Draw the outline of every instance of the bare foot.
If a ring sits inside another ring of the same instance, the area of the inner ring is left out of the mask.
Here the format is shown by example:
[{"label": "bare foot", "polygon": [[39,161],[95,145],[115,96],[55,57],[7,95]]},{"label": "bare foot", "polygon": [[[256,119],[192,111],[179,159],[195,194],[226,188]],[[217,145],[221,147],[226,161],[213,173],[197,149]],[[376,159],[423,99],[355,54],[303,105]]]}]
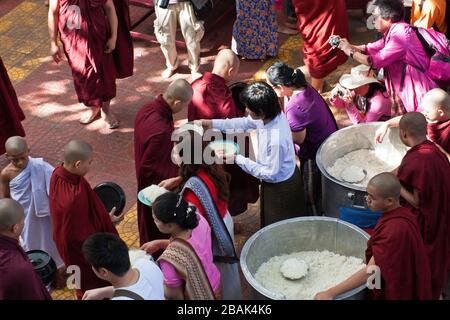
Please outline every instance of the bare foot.
[{"label": "bare foot", "polygon": [[44,4],[45,2],[45,6],[49,6],[49,0],[45,0]]},{"label": "bare foot", "polygon": [[106,113],[102,111],[102,119],[107,125],[109,129],[116,129],[120,126],[120,122],[119,121],[113,113],[111,112]]},{"label": "bare foot", "polygon": [[298,31],[296,30],[294,30],[284,26],[278,26],[278,32],[281,33],[290,35],[294,35],[298,33]]},{"label": "bare foot", "polygon": [[94,121],[99,117],[101,108],[91,107],[81,118],[79,121],[80,123],[85,125],[90,123]]},{"label": "bare foot", "polygon": [[284,23],[285,27],[292,29],[297,30],[297,24],[295,23],[286,22]]},{"label": "bare foot", "polygon": [[176,69],[170,69],[168,68],[164,70],[161,74],[162,78],[164,79],[168,79],[175,73]]}]

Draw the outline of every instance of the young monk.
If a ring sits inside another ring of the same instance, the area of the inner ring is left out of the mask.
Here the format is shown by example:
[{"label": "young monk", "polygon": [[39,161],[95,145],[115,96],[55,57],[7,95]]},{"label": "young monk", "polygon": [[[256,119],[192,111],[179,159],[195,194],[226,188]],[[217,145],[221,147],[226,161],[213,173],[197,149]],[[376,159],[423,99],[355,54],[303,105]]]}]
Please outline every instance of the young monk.
[{"label": "young monk", "polygon": [[[223,49],[217,54],[212,72],[205,72],[203,76],[192,83],[194,94],[188,108],[188,120],[191,121],[203,119],[221,119],[234,118],[244,116],[244,113],[237,108],[233,99],[232,93],[227,84],[232,78],[236,76],[239,70],[240,61],[236,54],[230,49]],[[231,176],[229,207],[231,215],[237,215],[247,210],[247,204],[256,202],[259,196],[259,181],[246,173],[236,165],[226,165],[225,169]],[[246,138],[246,155],[251,154],[250,147],[250,137],[248,134]],[[240,134],[242,139],[244,134]]]},{"label": "young monk", "polygon": [[50,296],[19,243],[19,239],[23,229],[25,216],[23,209],[17,201],[10,199],[0,199],[0,272],[1,276],[0,285],[0,300],[51,300]]},{"label": "young monk", "polygon": [[89,172],[93,159],[93,150],[89,144],[81,140],[72,140],[64,147],[64,163],[54,170],[50,183],[50,205],[53,230],[53,238],[60,254],[66,266],[75,265],[79,266],[81,273],[81,288],[77,288],[77,298],[81,299],[84,291],[110,285],[96,277],[89,264],[85,261],[82,251],[82,246],[85,240],[94,233],[103,232],[118,234],[113,224],[123,219],[124,213],[117,217],[114,215],[115,207],[108,213],[103,204],[84,177]]},{"label": "young monk", "polygon": [[33,158],[28,155],[30,151],[25,139],[19,136],[15,136],[8,139],[5,144],[6,156],[10,163],[2,171],[0,177],[0,196],[6,198],[11,198],[19,202],[24,209],[25,215],[25,225],[22,233],[23,247],[25,251],[34,250],[42,250],[48,253],[53,259],[59,269],[63,268],[64,264],[58,252],[55,244],[52,238],[52,231],[49,202],[49,195],[50,179],[54,168],[41,158]]},{"label": "young monk", "polygon": [[[175,182],[175,187],[179,184],[181,180],[178,176],[178,166],[172,162],[171,156],[173,145],[171,139],[174,128],[173,115],[187,108],[192,98],[192,89],[190,84],[186,80],[178,79],[171,83],[164,94],[160,95],[154,100],[141,108],[136,115],[135,124],[134,142],[135,150],[135,165],[139,191],[153,184],[158,184],[167,179],[173,179],[168,181],[162,186],[168,189],[173,189],[174,185],[170,185]],[[161,233],[153,222],[151,207],[146,206],[138,202],[138,222],[140,241],[141,245],[151,240],[164,238],[168,237]]]},{"label": "young monk", "polygon": [[[440,146],[447,154],[450,153],[450,95],[445,91],[439,88],[435,88],[426,93],[422,101],[423,113],[427,121],[427,135],[430,140]],[[382,142],[389,128],[398,127],[401,117],[400,116],[383,123],[383,125],[376,131],[376,141],[380,143]]]},{"label": "young monk", "polygon": [[421,113],[411,112],[406,114],[401,118],[399,126],[401,139],[403,143],[411,148],[404,157],[398,169],[397,175],[402,185],[401,194],[404,201],[404,206],[410,209],[417,217],[420,229],[428,255],[432,274],[432,282],[433,298],[438,300],[446,277],[446,265],[449,249],[449,240],[448,233],[450,222],[450,164],[448,160],[435,144],[426,139],[427,123],[425,118]]},{"label": "young monk", "polygon": [[[122,78],[130,76],[132,72],[133,58],[129,32],[124,35],[126,28],[126,23],[129,19],[127,5],[121,0],[116,0],[117,12],[113,0],[50,0],[49,5],[48,24],[51,41],[51,54],[55,62],[59,63],[62,59],[62,53],[58,43],[58,34],[63,44],[63,49],[71,68],[75,87],[79,102],[83,104],[90,109],[79,121],[83,124],[87,124],[95,120],[101,113],[101,117],[111,130],[119,127],[119,122],[110,110],[110,102],[116,95],[116,78]],[[131,66],[131,70],[123,70],[124,66]],[[118,31],[118,25],[122,28]],[[127,45],[123,45],[124,41]]]},{"label": "young monk", "polygon": [[391,173],[381,173],[370,180],[367,187],[367,205],[373,211],[381,211],[382,214],[367,245],[366,254],[367,267],[363,268],[341,283],[316,295],[315,299],[323,300],[332,299],[341,294],[365,284],[373,272],[369,268],[378,266],[381,279],[381,287],[371,290],[372,298],[388,300],[414,300],[431,299],[431,276],[426,252],[416,217],[411,211],[401,206],[399,201],[401,186],[397,178]]},{"label": "young monk", "polygon": [[25,136],[25,132],[21,122],[25,119],[25,115],[19,105],[16,93],[12,85],[6,69],[1,58],[0,59],[0,155],[4,154],[4,144],[9,137],[18,135]]}]

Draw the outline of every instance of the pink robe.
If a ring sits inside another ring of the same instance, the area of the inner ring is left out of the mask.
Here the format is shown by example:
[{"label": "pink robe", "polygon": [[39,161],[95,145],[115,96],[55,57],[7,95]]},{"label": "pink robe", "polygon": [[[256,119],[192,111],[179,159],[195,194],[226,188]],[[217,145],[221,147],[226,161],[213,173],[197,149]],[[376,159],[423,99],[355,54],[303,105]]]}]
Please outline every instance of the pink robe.
[{"label": "pink robe", "polygon": [[403,104],[404,109],[401,107],[393,111],[392,116],[400,115],[406,112],[410,112],[415,111],[422,112],[421,102],[424,95],[431,89],[438,87],[436,83],[418,69],[427,70],[429,63],[429,58],[424,50],[413,29],[406,23],[393,23],[389,30],[385,33],[383,38],[373,43],[367,44],[365,50],[372,60],[372,66],[377,69],[384,68],[386,86],[389,92],[398,96]]}]

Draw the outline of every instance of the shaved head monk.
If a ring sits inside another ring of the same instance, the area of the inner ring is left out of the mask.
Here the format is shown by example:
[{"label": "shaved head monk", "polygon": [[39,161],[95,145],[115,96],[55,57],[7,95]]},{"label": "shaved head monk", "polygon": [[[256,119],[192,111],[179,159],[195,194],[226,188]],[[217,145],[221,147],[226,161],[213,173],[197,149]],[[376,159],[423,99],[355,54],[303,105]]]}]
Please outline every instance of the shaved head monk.
[{"label": "shaved head monk", "polygon": [[81,271],[81,288],[77,288],[77,298],[81,300],[83,293],[87,290],[107,286],[109,283],[99,279],[93,272],[90,265],[85,261],[82,251],[82,246],[85,240],[94,233],[103,232],[118,234],[113,223],[120,221],[123,217],[124,213],[117,217],[114,215],[115,207],[108,213],[103,204],[84,177],[89,172],[93,159],[93,149],[89,144],[81,140],[72,140],[64,147],[64,163],[54,170],[50,183],[50,205],[53,230],[53,238],[60,254],[66,266],[77,265]]},{"label": "shaved head monk", "polygon": [[432,278],[433,299],[439,299],[446,277],[446,266],[449,250],[450,200],[450,163],[446,157],[433,142],[428,141],[426,136],[427,130],[427,122],[425,116],[416,112],[409,112],[402,117],[399,125],[400,137],[404,144],[411,148],[404,157],[398,169],[397,175],[402,185],[401,194],[404,201],[403,205],[411,210],[417,217],[422,236],[424,241],[429,259]]},{"label": "shaved head monk", "polygon": [[[172,162],[171,154],[174,143],[171,139],[174,128],[173,114],[174,114],[186,109],[192,98],[193,91],[191,86],[186,80],[178,79],[171,83],[164,94],[159,95],[156,99],[145,105],[138,111],[135,121],[134,143],[135,149],[135,165],[139,191],[153,184],[157,185],[162,181],[171,178],[177,177],[163,187],[170,189],[174,188],[181,180],[178,176],[178,166]],[[141,245],[152,240],[167,238],[167,235],[162,234],[155,225],[152,216],[152,212],[150,207],[138,202],[138,222],[140,241]]]},{"label": "shaved head monk", "polygon": [[427,135],[429,139],[443,148],[447,154],[450,153],[450,95],[445,91],[439,88],[435,88],[426,93],[422,101],[423,111],[428,123],[427,130]]},{"label": "shaved head monk", "polygon": [[[427,254],[421,235],[416,216],[409,210],[400,206],[400,194],[401,186],[396,176],[391,173],[381,173],[370,180],[367,187],[368,195],[366,199],[368,207],[373,211],[381,211],[382,215],[379,220],[367,245],[366,254],[367,267],[376,266],[380,269],[381,287],[370,290],[372,299],[395,300],[416,300],[431,299],[432,295],[431,288],[431,277]],[[343,282],[323,292],[318,293],[315,298],[324,300],[333,299],[339,295],[367,283],[368,277],[374,273],[367,268],[363,268]]]},{"label": "shaved head monk", "polygon": [[59,271],[58,276],[58,280],[62,280],[65,273],[65,268],[52,237],[52,232],[49,203],[49,192],[50,180],[54,167],[47,163],[41,158],[33,158],[29,156],[30,150],[25,139],[19,136],[9,137],[5,144],[6,158],[11,162],[1,171],[0,178],[0,197],[11,198],[19,202],[24,209],[25,217],[25,224],[21,235],[23,240],[22,245],[25,251],[34,250],[42,250],[48,253],[53,259]]},{"label": "shaved head monk", "polygon": [[21,123],[25,118],[25,116],[19,105],[15,91],[12,85],[6,69],[1,58],[0,59],[0,155],[4,154],[5,152],[4,146],[7,139],[13,136],[25,136],[25,132]]},{"label": "shaved head monk", "polygon": [[[193,82],[192,86],[194,93],[192,100],[188,108],[188,120],[191,121],[203,119],[223,119],[240,117],[244,116],[244,112],[238,109],[233,99],[232,92],[226,83],[232,79],[238,74],[240,61],[236,54],[230,49],[223,49],[217,54],[212,72],[205,72],[202,77]],[[259,196],[259,191],[258,180],[247,174],[236,165],[225,165],[226,170],[231,176],[229,205],[229,210],[232,215],[237,215],[247,210],[247,204],[256,202]],[[250,156],[250,138],[246,137],[246,156]]]},{"label": "shaved head monk", "polygon": [[14,200],[10,199],[0,199],[0,273],[1,277],[0,286],[0,300],[51,300],[51,297],[38,276],[26,254],[18,242],[23,229],[25,216],[24,211],[20,204]]},{"label": "shaved head monk", "polygon": [[57,64],[62,60],[62,54],[58,42],[58,33],[63,44],[63,49],[71,68],[75,87],[79,102],[89,107],[89,111],[80,119],[80,123],[87,124],[95,120],[99,115],[111,130],[119,127],[119,122],[110,110],[110,102],[116,95],[116,78],[123,78],[131,76],[133,72],[133,51],[130,33],[128,3],[124,0],[50,0],[49,7],[48,23],[51,40],[51,54]]}]

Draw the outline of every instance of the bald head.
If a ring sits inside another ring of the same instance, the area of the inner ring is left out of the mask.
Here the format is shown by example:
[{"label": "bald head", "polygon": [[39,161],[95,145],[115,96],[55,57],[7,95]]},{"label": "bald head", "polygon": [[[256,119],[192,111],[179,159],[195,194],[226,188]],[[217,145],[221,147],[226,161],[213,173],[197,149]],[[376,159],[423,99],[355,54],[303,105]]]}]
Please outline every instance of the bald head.
[{"label": "bald head", "polygon": [[178,100],[184,102],[190,102],[192,98],[193,92],[193,90],[190,84],[186,80],[182,79],[177,79],[170,84],[166,90],[165,95],[164,93],[165,98],[173,101]]},{"label": "bald head", "polygon": [[417,139],[426,139],[427,127],[427,122],[425,117],[422,113],[416,112],[409,112],[402,116],[399,124],[399,128],[407,133],[411,137]]},{"label": "bald head", "polygon": [[90,144],[82,140],[76,139],[71,141],[64,147],[64,160],[65,164],[73,164],[78,161],[85,161],[91,158],[93,150]]},{"label": "bald head", "polygon": [[0,199],[0,232],[5,233],[10,232],[11,228],[15,225],[20,223],[24,217],[24,211],[20,204],[17,201],[7,198],[3,199]]},{"label": "bald head", "polygon": [[237,56],[232,50],[228,49],[223,49],[217,54],[214,65],[213,73],[228,73],[231,68],[232,68],[237,71],[239,67],[240,62],[238,57]]},{"label": "bald head", "polygon": [[446,113],[450,112],[450,95],[445,91],[439,88],[435,88],[427,92],[424,96],[422,101],[422,105],[424,109],[428,109],[437,110],[435,109],[440,108]]},{"label": "bald head", "polygon": [[26,140],[22,137],[18,136],[13,136],[8,139],[5,144],[5,149],[7,154],[10,155],[17,155],[22,154],[27,152],[29,148],[28,147]]},{"label": "bald head", "polygon": [[383,198],[398,198],[400,195],[401,185],[397,177],[393,174],[388,172],[384,172],[374,176],[369,182],[367,187],[371,186],[375,191],[377,195]]}]

